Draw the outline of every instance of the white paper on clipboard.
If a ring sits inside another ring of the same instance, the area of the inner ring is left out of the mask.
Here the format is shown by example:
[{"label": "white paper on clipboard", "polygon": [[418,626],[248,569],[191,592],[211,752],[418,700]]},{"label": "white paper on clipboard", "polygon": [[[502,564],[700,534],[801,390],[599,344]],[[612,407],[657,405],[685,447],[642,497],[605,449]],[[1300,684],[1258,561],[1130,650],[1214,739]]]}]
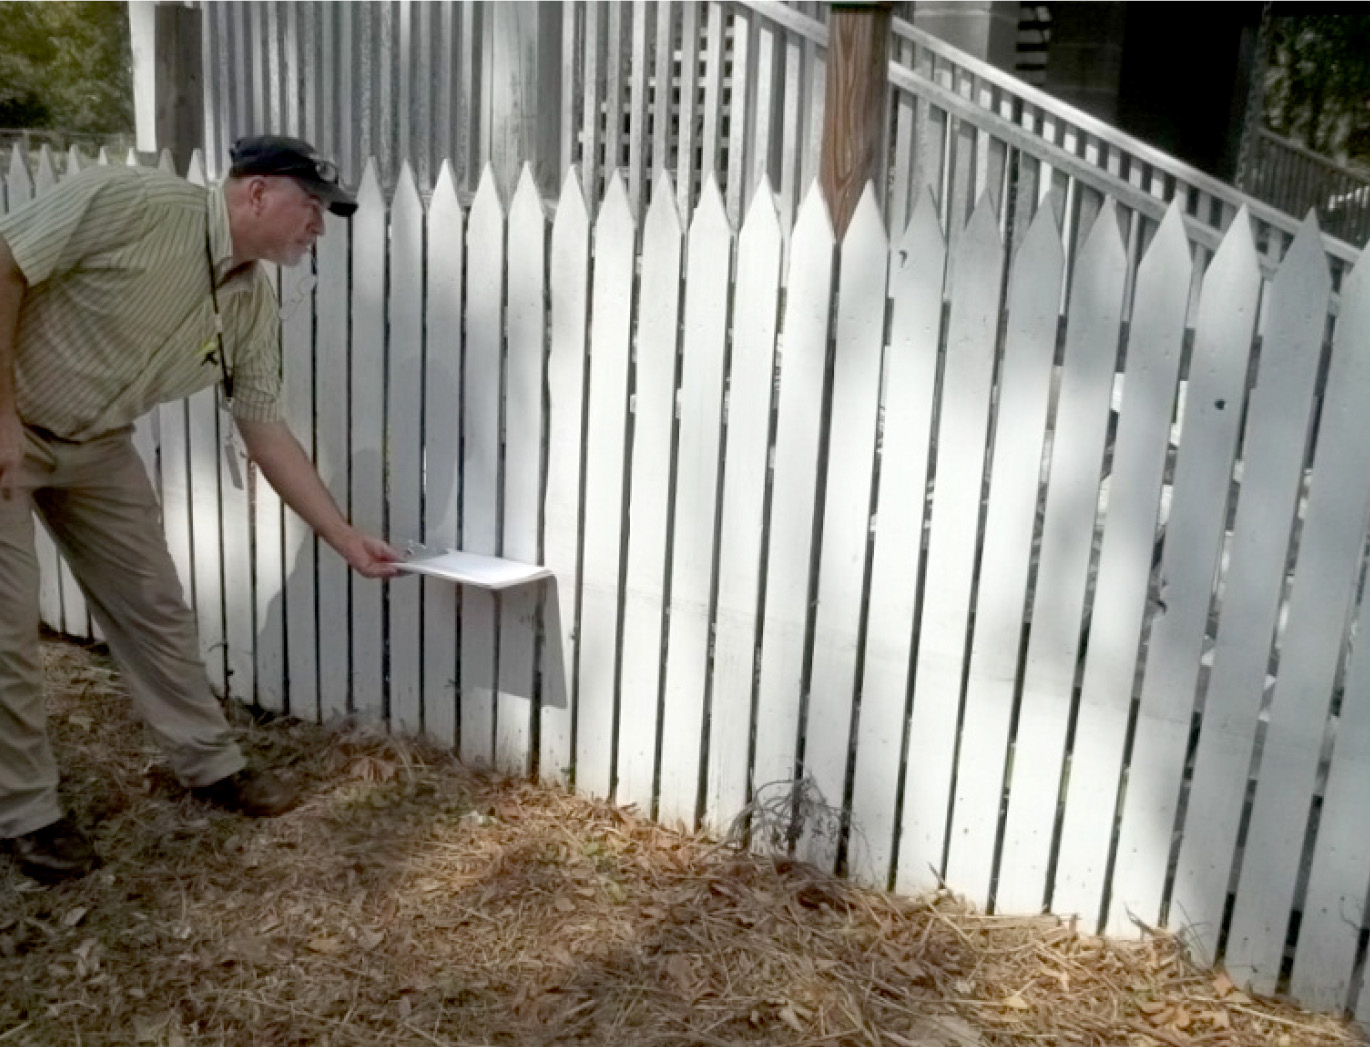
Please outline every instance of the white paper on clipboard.
[{"label": "white paper on clipboard", "polygon": [[525,564],[501,558],[454,550],[447,550],[442,552],[425,552],[395,565],[399,570],[416,573],[491,590],[500,590],[550,577],[552,572],[546,567]]}]

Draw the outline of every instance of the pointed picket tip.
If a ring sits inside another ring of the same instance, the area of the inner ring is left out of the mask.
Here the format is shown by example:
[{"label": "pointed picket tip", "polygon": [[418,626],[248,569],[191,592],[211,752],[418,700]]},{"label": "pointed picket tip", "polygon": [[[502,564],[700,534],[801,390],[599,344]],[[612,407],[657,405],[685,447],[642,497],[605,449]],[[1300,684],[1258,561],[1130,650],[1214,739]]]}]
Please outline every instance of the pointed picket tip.
[{"label": "pointed picket tip", "polygon": [[35,187],[40,190],[45,190],[56,185],[57,181],[57,176],[52,154],[49,147],[46,143],[41,146],[35,181]]},{"label": "pointed picket tip", "polygon": [[125,159],[125,165],[131,167],[141,167],[141,161],[135,148],[130,148]]},{"label": "pointed picket tip", "polygon": [[177,173],[174,159],[171,152],[168,148],[163,148],[159,156],[158,169],[167,173],[173,174]]},{"label": "pointed picket tip", "polygon": [[[1173,200],[1167,211],[1138,268],[1138,280],[1145,283],[1155,270],[1158,275],[1174,271],[1183,271],[1183,283],[1188,284],[1193,261],[1189,242],[1184,226],[1183,213],[1177,200]],[[1237,216],[1241,221],[1243,212]]]},{"label": "pointed picket tip", "polygon": [[526,218],[528,212],[535,212],[537,216],[545,220],[545,210],[540,192],[530,163],[525,162],[516,185],[510,209],[511,215],[518,214]]},{"label": "pointed picket tip", "polygon": [[584,200],[584,193],[577,168],[573,165],[568,168],[562,184],[562,197],[564,202],[564,197],[569,193],[573,193],[581,198],[582,204]]},{"label": "pointed picket tip", "polygon": [[434,195],[441,193],[445,194],[451,192],[455,197],[456,189],[455,175],[450,160],[444,158],[440,165],[437,179],[434,188]]},{"label": "pointed picket tip", "polygon": [[935,270],[935,279],[944,280],[947,249],[936,204],[930,191],[925,188],[916,200],[910,217],[896,243],[890,245],[889,280],[892,294],[900,293],[899,289],[916,273]]},{"label": "pointed picket tip", "polygon": [[1049,264],[1059,268],[1064,266],[1064,248],[1062,243],[1060,227],[1054,207],[1040,205],[1019,248],[1019,257],[1031,258],[1035,264]]},{"label": "pointed picket tip", "polygon": [[588,227],[589,218],[585,199],[576,169],[570,166],[564,180],[553,224],[555,236]]},{"label": "pointed picket tip", "polygon": [[677,207],[673,183],[669,175],[663,171],[658,173],[644,224],[644,239],[678,239],[684,234]]},{"label": "pointed picket tip", "polygon": [[1272,294],[1277,293],[1281,287],[1291,282],[1313,276],[1316,286],[1308,289],[1315,294],[1330,294],[1331,278],[1316,212],[1310,209],[1283,258],[1271,286]]},{"label": "pointed picket tip", "polygon": [[537,181],[533,176],[533,165],[525,163],[514,188],[514,199],[510,205],[510,225],[525,225],[541,227],[541,223],[547,222],[547,208],[543,208],[543,193],[538,192]]},{"label": "pointed picket tip", "polygon": [[663,168],[657,171],[653,183],[653,200],[660,194],[668,194],[674,197],[675,191],[674,181],[669,171]]},{"label": "pointed picket tip", "polygon": [[195,149],[192,153],[185,178],[193,184],[203,186],[208,184],[203,153],[200,149]]},{"label": "pointed picket tip", "polygon": [[106,166],[111,165],[112,161],[107,147],[101,146],[97,155],[97,164]]},{"label": "pointed picket tip", "polygon": [[981,196],[965,228],[965,235],[976,240],[987,242],[991,240],[998,246],[1003,247],[999,232],[998,217],[990,193],[986,190]]},{"label": "pointed picket tip", "polygon": [[634,218],[630,201],[623,181],[617,169],[610,175],[597,225],[598,227],[623,226],[630,228],[634,227]]},{"label": "pointed picket tip", "polygon": [[423,213],[423,207],[413,172],[407,160],[402,162],[392,203],[394,219],[414,218],[421,221]]},{"label": "pointed picket tip", "polygon": [[481,209],[493,207],[503,216],[503,205],[492,164],[487,161],[483,168],[471,206],[471,211],[473,215]]},{"label": "pointed picket tip", "polygon": [[825,198],[816,179],[811,185],[800,207],[792,233],[792,242],[804,241],[807,245],[812,240],[815,247],[824,244],[831,246],[835,240],[833,227]]},{"label": "pointed picket tip", "polygon": [[1116,218],[1116,207],[1112,198],[1107,198],[1100,209],[1081,250],[1077,269],[1091,270],[1096,266],[1108,265],[1122,267],[1126,264],[1125,250]]},{"label": "pointed picket tip", "polygon": [[8,179],[13,183],[18,183],[24,185],[29,185],[31,181],[26,151],[21,143],[17,143],[11,153],[11,159]]},{"label": "pointed picket tip", "polygon": [[[1239,209],[1222,240],[1210,263],[1209,269],[1210,273],[1221,266],[1232,263],[1228,259],[1250,257],[1252,266],[1258,266],[1253,229],[1248,208],[1244,203]],[[1178,205],[1172,204],[1172,209]]]},{"label": "pointed picket tip", "polygon": [[454,218],[460,222],[462,213],[456,186],[456,178],[450,163],[445,159],[440,166],[439,173],[428,208],[429,223],[449,222]]},{"label": "pointed picket tip", "polygon": [[847,243],[861,244],[863,250],[873,243],[879,243],[883,249],[887,248],[887,240],[884,221],[877,201],[873,184],[868,181],[862,193],[844,236],[844,250]]},{"label": "pointed picket tip", "polygon": [[67,152],[67,161],[66,174],[68,177],[79,172],[87,166],[88,161],[80,149],[78,145],[72,145]]},{"label": "pointed picket tip", "polygon": [[706,178],[691,221],[691,235],[713,232],[731,234],[732,230],[722,195],[718,187],[714,173],[710,171]]},{"label": "pointed picket tip", "polygon": [[775,197],[768,177],[763,174],[744,218],[740,237],[745,241],[761,236],[780,235],[779,213]]},{"label": "pointed picket tip", "polygon": [[772,183],[767,172],[763,171],[760,178],[755,185],[753,191],[753,204],[757,200],[763,198],[769,199],[775,205],[776,194]]},{"label": "pointed picket tip", "polygon": [[901,247],[907,242],[928,241],[934,230],[939,241],[945,244],[945,238],[942,228],[937,204],[930,187],[925,184],[917,195],[913,207],[905,227],[898,238],[898,242]]},{"label": "pointed picket tip", "polygon": [[383,211],[384,207],[384,201],[379,178],[375,158],[368,158],[365,164],[361,181],[356,194],[359,212],[365,213],[378,208]]}]

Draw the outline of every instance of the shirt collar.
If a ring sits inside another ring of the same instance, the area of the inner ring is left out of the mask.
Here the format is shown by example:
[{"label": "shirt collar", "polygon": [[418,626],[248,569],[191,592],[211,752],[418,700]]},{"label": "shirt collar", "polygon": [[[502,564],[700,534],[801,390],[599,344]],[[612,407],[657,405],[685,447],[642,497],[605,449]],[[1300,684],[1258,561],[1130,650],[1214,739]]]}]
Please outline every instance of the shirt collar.
[{"label": "shirt collar", "polygon": [[223,185],[209,188],[207,200],[210,250],[219,290],[234,290],[249,286],[256,267],[255,263],[243,266],[231,278],[226,279],[233,268],[233,244],[226,197]]},{"label": "shirt collar", "polygon": [[208,191],[207,208],[210,251],[217,273],[221,279],[231,264],[232,252],[232,242],[226,198],[222,186],[215,186]]}]

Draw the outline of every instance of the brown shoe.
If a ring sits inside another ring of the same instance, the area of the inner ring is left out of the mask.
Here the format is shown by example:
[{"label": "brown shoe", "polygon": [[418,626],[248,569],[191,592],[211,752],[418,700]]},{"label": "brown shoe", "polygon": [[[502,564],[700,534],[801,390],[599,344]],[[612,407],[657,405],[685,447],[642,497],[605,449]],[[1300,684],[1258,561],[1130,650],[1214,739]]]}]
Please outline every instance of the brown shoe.
[{"label": "brown shoe", "polygon": [[270,771],[245,768],[209,785],[191,789],[192,794],[213,805],[251,817],[276,817],[293,809],[299,802],[299,792]]},{"label": "brown shoe", "polygon": [[72,822],[67,815],[56,822],[26,834],[13,838],[11,846],[18,860],[20,870],[26,875],[42,883],[49,884],[85,876],[98,865],[98,858],[88,839]]}]

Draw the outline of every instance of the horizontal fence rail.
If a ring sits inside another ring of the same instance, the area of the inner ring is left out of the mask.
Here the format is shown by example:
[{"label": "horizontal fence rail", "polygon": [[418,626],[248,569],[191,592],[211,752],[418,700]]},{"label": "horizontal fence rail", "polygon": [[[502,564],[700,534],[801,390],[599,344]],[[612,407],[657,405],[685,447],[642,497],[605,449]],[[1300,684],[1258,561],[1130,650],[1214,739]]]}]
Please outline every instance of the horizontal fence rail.
[{"label": "horizontal fence rail", "polygon": [[[670,174],[680,210],[693,210],[712,175],[733,225],[738,226],[763,175],[775,190],[785,244],[805,188],[817,175],[826,86],[826,5],[772,0],[682,0],[514,5],[455,0],[426,4],[243,3],[238,0],[205,0],[207,165],[211,176],[223,172],[228,144],[240,134],[269,132],[304,135],[338,158],[349,181],[358,180],[365,157],[374,156],[383,192],[392,193],[401,163],[409,162],[421,196],[432,192],[440,157],[449,157],[460,200],[468,205],[487,162],[493,165],[499,190],[508,198],[526,159],[544,196],[554,197],[561,171],[576,166],[592,215],[613,172],[622,177],[636,221],[643,220],[662,172]],[[898,235],[925,186],[931,188],[945,230],[955,238],[984,193],[992,195],[1010,258],[1041,204],[1051,201],[1063,229],[1068,271],[1105,197],[1117,200],[1132,270],[1172,201],[1179,201],[1189,239],[1202,250],[1196,282],[1238,210],[1246,206],[1267,276],[1288,249],[1309,206],[1319,208],[1335,296],[1359,251],[1336,236],[1363,209],[1356,189],[1330,189],[1324,200],[1289,199],[1285,210],[1248,195],[895,18],[890,50],[887,167],[875,187],[890,235]]]},{"label": "horizontal fence rail", "polygon": [[[1328,337],[1332,279],[1317,223],[1304,222],[1273,274],[1264,273],[1253,218],[1239,211],[1212,255],[1195,249],[1177,200],[1139,254],[1117,203],[1106,199],[1072,245],[1051,208],[1038,208],[1009,255],[1004,216],[1012,201],[986,194],[952,236],[926,187],[893,238],[870,186],[839,245],[820,194],[810,186],[785,242],[775,189],[762,178],[738,227],[712,178],[686,213],[665,173],[641,222],[616,171],[593,209],[571,168],[553,209],[527,170],[506,200],[488,169],[468,207],[445,164],[427,201],[406,165],[387,200],[374,164],[365,165],[355,219],[330,219],[312,261],[279,272],[287,418],[351,519],[399,544],[414,540],[547,564],[554,582],[496,596],[411,577],[381,585],[352,576],[253,473],[245,491],[220,474],[218,416],[211,392],[161,407],[137,429],[213,683],[229,695],[315,721],[357,715],[455,747],[471,763],[566,783],[690,826],[699,825],[909,893],[947,884],[994,911],[1077,913],[1091,930],[1171,926],[1259,992],[1288,987],[1310,1006],[1368,1011],[1362,984],[1370,856],[1360,822],[1370,795],[1370,654],[1361,642],[1370,445],[1370,289],[1364,264],[1346,276]],[[81,636],[89,623],[73,580],[43,539],[43,619]],[[5,206],[18,207],[62,178],[44,151],[37,182],[18,161],[5,179]]]},{"label": "horizontal fence rail", "polygon": [[[1050,199],[1064,228],[1068,256],[1078,249],[1105,196],[1118,200],[1123,219],[1138,216],[1128,236],[1131,253],[1147,244],[1172,201],[1179,201],[1190,239],[1210,256],[1239,209],[1245,207],[1253,223],[1257,247],[1268,272],[1281,259],[1299,230],[1300,218],[1238,190],[1029,85],[897,18],[891,21],[889,173],[881,185],[890,230],[898,231],[924,187],[930,187],[950,236],[958,235],[983,193],[994,197],[1010,254],[1042,203]],[[734,6],[754,12],[761,23],[783,29],[784,37],[826,54],[827,26],[798,5],[772,0],[738,0]],[[1323,240],[1336,289],[1359,255],[1358,248],[1326,234]]]},{"label": "horizontal fence rail", "polygon": [[1292,141],[1262,130],[1254,137],[1252,157],[1243,176],[1244,186],[1250,193],[1291,214],[1302,214],[1316,209],[1321,224],[1331,234],[1362,249],[1370,238],[1370,174],[1343,166]]}]

